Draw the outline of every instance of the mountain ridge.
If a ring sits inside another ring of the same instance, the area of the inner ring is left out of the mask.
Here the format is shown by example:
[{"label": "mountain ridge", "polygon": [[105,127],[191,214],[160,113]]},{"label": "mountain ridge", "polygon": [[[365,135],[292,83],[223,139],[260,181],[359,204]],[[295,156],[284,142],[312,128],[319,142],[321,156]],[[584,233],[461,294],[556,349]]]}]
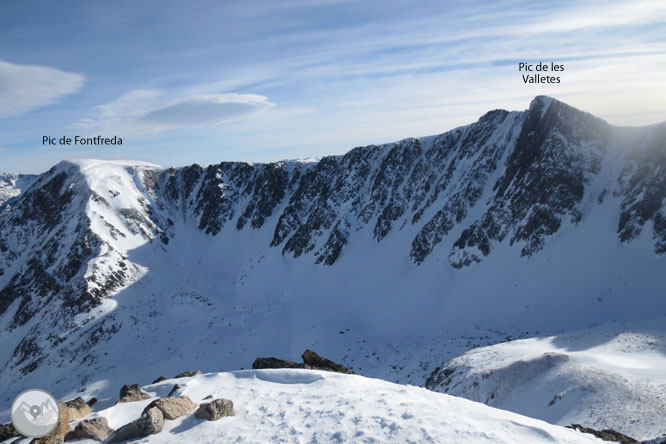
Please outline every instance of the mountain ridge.
[{"label": "mountain ridge", "polygon": [[[257,355],[291,356],[306,348],[316,348],[362,374],[421,385],[434,367],[477,345],[491,345],[509,336],[523,337],[620,319],[640,320],[666,313],[665,285],[656,278],[663,268],[665,173],[664,124],[633,129],[617,128],[555,100],[537,96],[526,112],[490,111],[477,122],[440,135],[356,148],[344,155],[326,157],[315,163],[283,162],[264,164],[225,162],[216,165],[164,168],[138,162],[102,161],[61,162],[0,207],[0,337],[7,346],[0,353],[4,396],[48,378],[64,393],[79,389],[91,394],[105,390],[95,378],[121,379],[128,374],[144,375],[160,366],[177,367],[184,359],[209,371],[232,370],[249,365]],[[146,354],[139,363],[123,359],[138,348]]]}]

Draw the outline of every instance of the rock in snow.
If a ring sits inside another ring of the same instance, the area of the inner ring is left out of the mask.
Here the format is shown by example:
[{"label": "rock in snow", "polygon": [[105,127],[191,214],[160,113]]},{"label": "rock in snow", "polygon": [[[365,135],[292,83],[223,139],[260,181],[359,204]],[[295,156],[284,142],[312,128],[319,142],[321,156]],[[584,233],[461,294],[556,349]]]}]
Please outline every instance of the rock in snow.
[{"label": "rock in snow", "polygon": [[292,368],[296,368],[307,369],[310,367],[305,364],[287,360],[280,359],[273,357],[259,357],[255,359],[252,365],[252,369],[269,369]]},{"label": "rock in snow", "polygon": [[96,418],[86,419],[77,424],[74,430],[74,435],[78,438],[89,438],[98,441],[103,441],[114,431],[109,428],[106,418],[102,417],[94,417]]},{"label": "rock in snow", "polygon": [[161,432],[164,426],[164,417],[161,410],[155,406],[143,412],[140,418],[120,428],[114,433],[111,436],[108,441],[110,443],[120,442],[132,439],[144,437]]},{"label": "rock in snow", "polygon": [[188,371],[182,372],[173,377],[175,378],[174,379],[180,378],[189,377],[201,374],[203,373],[199,370],[195,370],[197,371]]},{"label": "rock in snow", "polygon": [[234,416],[234,409],[233,402],[227,399],[219,398],[212,401],[201,404],[195,413],[196,417],[208,420],[209,421],[216,421],[223,417],[230,416]]},{"label": "rock in snow", "polygon": [[91,405],[85,402],[82,397],[78,397],[74,399],[64,403],[69,410],[69,414],[70,420],[75,419],[82,418],[90,414],[92,411]]},{"label": "rock in snow", "polygon": [[305,364],[310,366],[314,369],[330,371],[349,374],[353,374],[353,372],[346,367],[342,365],[336,363],[328,359],[322,357],[312,350],[306,349],[302,356],[302,358]]},{"label": "rock in snow", "polygon": [[572,424],[570,427],[575,430],[585,433],[591,434],[605,441],[617,442],[624,444],[641,444],[640,442],[630,437],[617,432],[611,429],[608,429],[600,431],[596,430],[576,424]]},{"label": "rock in snow", "polygon": [[157,399],[151,403],[145,408],[143,413],[146,413],[151,407],[156,407],[162,411],[165,419],[173,420],[193,410],[197,406],[186,396],[179,396],[177,397],[170,397]]},{"label": "rock in snow", "polygon": [[128,385],[125,385],[121,388],[120,393],[120,397],[118,402],[124,403],[125,402],[133,402],[142,400],[150,398],[150,395],[142,391],[138,384],[132,384]]},{"label": "rock in snow", "polygon": [[355,373],[348,368],[322,357],[312,350],[306,349],[302,355],[303,363],[297,363],[292,361],[279,359],[274,357],[267,357],[269,358],[260,357],[255,360],[252,365],[252,369],[264,369],[295,368],[321,370],[351,374]]}]

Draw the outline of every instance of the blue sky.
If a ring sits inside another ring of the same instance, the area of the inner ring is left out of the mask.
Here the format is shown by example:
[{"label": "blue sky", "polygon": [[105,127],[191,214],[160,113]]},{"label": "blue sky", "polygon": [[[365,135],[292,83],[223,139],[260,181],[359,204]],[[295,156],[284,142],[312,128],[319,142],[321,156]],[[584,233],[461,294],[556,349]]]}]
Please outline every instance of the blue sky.
[{"label": "blue sky", "polygon": [[[645,0],[619,2],[513,1],[270,1],[49,1],[3,0],[0,4],[0,171],[41,172],[64,158],[117,158],[142,160],[168,166],[216,163],[225,160],[265,161],[343,153],[356,146],[440,133],[471,122],[490,109],[524,110],[535,95],[547,94],[620,125],[641,125],[666,121],[666,2]],[[525,85],[517,68],[520,61],[564,64],[560,84]],[[42,146],[42,136],[121,136],[122,147]]]}]

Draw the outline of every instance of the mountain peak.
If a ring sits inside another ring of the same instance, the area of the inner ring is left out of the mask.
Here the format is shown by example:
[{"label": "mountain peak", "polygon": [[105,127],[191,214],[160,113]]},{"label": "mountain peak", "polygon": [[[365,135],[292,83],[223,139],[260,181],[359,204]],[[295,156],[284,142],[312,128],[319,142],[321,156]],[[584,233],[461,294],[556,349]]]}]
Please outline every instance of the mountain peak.
[{"label": "mountain peak", "polygon": [[564,103],[557,100],[551,97],[543,95],[539,95],[534,98],[530,103],[529,110],[532,113],[536,112],[540,112],[542,118],[548,109],[554,104],[562,105]]}]

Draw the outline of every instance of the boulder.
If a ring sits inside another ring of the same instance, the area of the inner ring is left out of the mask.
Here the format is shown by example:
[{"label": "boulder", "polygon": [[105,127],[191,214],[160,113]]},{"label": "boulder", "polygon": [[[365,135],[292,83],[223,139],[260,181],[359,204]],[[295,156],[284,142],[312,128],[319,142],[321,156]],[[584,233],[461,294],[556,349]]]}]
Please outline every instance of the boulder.
[{"label": "boulder", "polygon": [[150,395],[142,391],[138,384],[132,384],[130,385],[125,385],[121,388],[120,393],[120,397],[119,402],[133,402],[142,400],[147,399],[151,397]]},{"label": "boulder", "polygon": [[103,417],[98,417],[81,421],[74,429],[74,433],[77,439],[87,438],[99,441],[104,441],[113,431],[108,425],[107,419]]},{"label": "boulder", "polygon": [[195,414],[196,417],[205,419],[209,421],[215,421],[226,416],[234,416],[233,402],[227,399],[219,398],[207,403],[201,403]]},{"label": "boulder", "polygon": [[312,350],[306,349],[303,354],[302,357],[304,363],[314,369],[323,370],[341,373],[350,374],[355,374],[350,369],[342,365],[336,363],[328,359],[322,357]]},{"label": "boulder", "polygon": [[64,442],[65,437],[69,430],[69,423],[70,419],[69,414],[69,410],[65,403],[59,402],[58,406],[60,410],[59,422],[56,428],[48,435],[38,439],[33,440],[30,444],[55,444],[59,442]]},{"label": "boulder", "polygon": [[202,372],[198,370],[194,371],[187,371],[180,373],[173,378],[180,378],[189,377],[202,374]]},{"label": "boulder", "polygon": [[168,379],[166,376],[160,376],[151,383],[153,384],[158,383]]},{"label": "boulder", "polygon": [[196,405],[192,402],[190,398],[186,396],[179,396],[177,397],[161,398],[152,402],[144,409],[144,413],[152,407],[156,407],[161,410],[165,419],[172,420],[176,419],[181,416],[190,412],[195,409]]},{"label": "boulder", "polygon": [[82,418],[92,413],[92,408],[80,397],[74,398],[76,399],[64,402],[69,411],[70,420]]},{"label": "boulder", "polygon": [[87,400],[87,404],[90,408],[91,407],[97,403],[97,398],[93,397],[88,401]]},{"label": "boulder", "polygon": [[279,359],[274,357],[259,357],[254,361],[252,365],[252,369],[268,369],[291,368],[303,368],[307,369],[311,368],[308,365],[286,360]]},{"label": "boulder", "polygon": [[140,418],[120,428],[109,438],[108,443],[115,443],[137,438],[142,438],[162,431],[164,424],[164,417],[160,409],[156,407],[152,407],[146,411],[144,411]]}]

